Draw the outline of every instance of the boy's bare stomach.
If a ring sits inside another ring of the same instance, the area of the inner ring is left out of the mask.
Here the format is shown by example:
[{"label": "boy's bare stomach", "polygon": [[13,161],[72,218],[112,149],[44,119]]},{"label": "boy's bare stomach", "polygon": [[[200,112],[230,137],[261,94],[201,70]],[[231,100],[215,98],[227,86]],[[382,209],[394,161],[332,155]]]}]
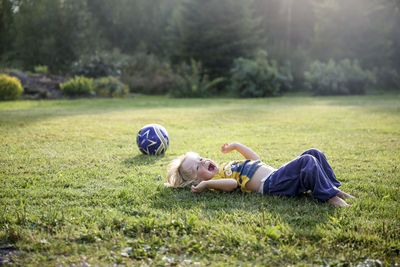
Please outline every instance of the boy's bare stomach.
[{"label": "boy's bare stomach", "polygon": [[272,173],[275,169],[267,165],[263,165],[259,167],[259,168],[255,173],[251,179],[246,184],[245,188],[253,192],[257,192],[259,189],[261,185],[261,180]]}]

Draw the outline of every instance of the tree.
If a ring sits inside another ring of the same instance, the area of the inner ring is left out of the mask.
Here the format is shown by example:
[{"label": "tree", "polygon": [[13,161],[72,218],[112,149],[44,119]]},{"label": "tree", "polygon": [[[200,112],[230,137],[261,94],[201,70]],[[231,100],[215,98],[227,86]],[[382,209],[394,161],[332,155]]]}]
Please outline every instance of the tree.
[{"label": "tree", "polygon": [[95,20],[97,26],[97,30],[101,35],[105,42],[104,47],[108,49],[118,48],[125,53],[133,53],[139,49],[143,49],[147,52],[162,55],[165,51],[165,46],[163,42],[168,20],[177,0],[171,0],[167,1],[159,0],[117,0],[113,1],[101,0],[88,0],[88,8]]},{"label": "tree", "polygon": [[379,0],[327,0],[316,2],[314,7],[316,15],[315,34],[312,45],[312,57],[325,61],[331,58],[337,61],[345,58],[356,59],[360,62],[363,68],[370,69],[374,69],[378,75],[378,84],[384,87],[399,87],[400,81],[400,18],[399,5],[398,1],[392,0],[381,1]]},{"label": "tree", "polygon": [[183,2],[176,11],[170,22],[169,35],[170,53],[173,63],[188,62],[192,59],[201,62],[207,71],[211,78],[223,76],[227,76],[234,60],[239,57],[249,57],[260,44],[260,40],[256,30],[258,20],[252,19],[250,10],[246,1],[219,0],[192,0]]},{"label": "tree", "polygon": [[301,48],[307,50],[313,38],[314,14],[312,8],[312,4],[310,0],[254,0],[253,5],[255,15],[261,18],[261,22],[262,34],[267,38],[266,47],[272,57],[282,63],[290,59],[295,49],[300,47]]},{"label": "tree", "polygon": [[359,59],[365,65],[369,67],[386,64],[391,50],[387,43],[391,38],[387,35],[392,33],[393,27],[393,16],[388,13],[389,1],[365,0],[354,0],[350,1],[344,0],[327,0],[315,3],[314,7],[317,18],[315,25],[315,36],[313,43],[312,51],[314,57],[323,60],[327,60],[331,58],[338,60],[346,58],[353,59]]},{"label": "tree", "polygon": [[9,0],[0,0],[0,60],[2,56],[2,55],[6,53],[11,50],[11,46],[13,41],[13,9],[12,2]]},{"label": "tree", "polygon": [[298,90],[303,86],[304,80],[304,72],[308,66],[310,46],[313,39],[315,18],[312,4],[312,0],[254,0],[252,5],[254,9],[255,15],[261,19],[261,24],[262,34],[266,39],[266,44],[264,48],[272,59],[276,60],[281,65],[286,65],[290,70],[293,76],[293,88]]},{"label": "tree", "polygon": [[97,42],[92,38],[92,34],[96,32],[92,30],[91,20],[86,8],[86,1],[74,0],[67,0],[63,1],[59,0],[20,0],[15,15],[16,38],[14,48],[16,52],[16,59],[21,61],[23,66],[27,68],[31,68],[36,65],[41,64],[47,65],[51,70],[65,70],[73,60],[75,60],[81,54],[94,49]]}]

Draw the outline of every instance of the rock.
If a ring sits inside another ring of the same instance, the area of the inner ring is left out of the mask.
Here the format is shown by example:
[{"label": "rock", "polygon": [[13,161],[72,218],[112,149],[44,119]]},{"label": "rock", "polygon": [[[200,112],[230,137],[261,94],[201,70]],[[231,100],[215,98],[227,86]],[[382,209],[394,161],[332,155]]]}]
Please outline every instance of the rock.
[{"label": "rock", "polygon": [[26,85],[24,86],[26,97],[31,99],[34,98],[42,98],[57,99],[62,97],[62,93],[60,89],[60,84],[65,82],[67,79],[63,77],[59,76],[51,75],[45,76],[47,75],[34,75],[29,77],[28,75]]},{"label": "rock", "polygon": [[26,85],[28,77],[25,74],[21,73],[12,72],[7,75],[18,78],[20,81],[22,86],[24,87]]}]

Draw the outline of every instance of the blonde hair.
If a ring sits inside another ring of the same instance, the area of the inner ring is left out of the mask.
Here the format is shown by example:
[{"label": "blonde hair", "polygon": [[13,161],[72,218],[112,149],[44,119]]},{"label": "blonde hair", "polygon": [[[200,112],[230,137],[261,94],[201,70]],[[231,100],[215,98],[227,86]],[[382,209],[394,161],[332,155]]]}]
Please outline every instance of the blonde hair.
[{"label": "blonde hair", "polygon": [[182,168],[182,163],[186,160],[188,156],[194,155],[198,156],[198,154],[193,152],[187,152],[186,154],[182,155],[175,159],[170,162],[167,168],[167,178],[166,176],[167,181],[166,185],[170,187],[174,187],[178,188],[189,187],[192,185],[196,185],[200,182],[196,180],[196,175],[193,169],[192,168],[186,169]]}]

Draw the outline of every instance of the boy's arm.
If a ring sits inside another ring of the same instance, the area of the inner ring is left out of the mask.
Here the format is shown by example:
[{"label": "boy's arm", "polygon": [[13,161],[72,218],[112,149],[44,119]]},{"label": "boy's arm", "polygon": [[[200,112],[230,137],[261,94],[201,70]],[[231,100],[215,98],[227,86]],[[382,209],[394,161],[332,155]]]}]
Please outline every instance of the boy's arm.
[{"label": "boy's arm", "polygon": [[253,160],[258,160],[261,158],[255,152],[246,146],[242,144],[235,142],[234,142],[230,144],[226,143],[223,146],[222,144],[221,151],[223,153],[227,153],[233,151],[231,150],[235,150],[242,154],[246,159]]},{"label": "boy's arm", "polygon": [[233,191],[236,187],[237,189],[237,181],[234,179],[220,179],[216,180],[212,180],[202,181],[196,186],[193,185],[190,190],[194,193],[198,193],[202,192],[206,188],[210,189],[214,189],[224,191]]}]

